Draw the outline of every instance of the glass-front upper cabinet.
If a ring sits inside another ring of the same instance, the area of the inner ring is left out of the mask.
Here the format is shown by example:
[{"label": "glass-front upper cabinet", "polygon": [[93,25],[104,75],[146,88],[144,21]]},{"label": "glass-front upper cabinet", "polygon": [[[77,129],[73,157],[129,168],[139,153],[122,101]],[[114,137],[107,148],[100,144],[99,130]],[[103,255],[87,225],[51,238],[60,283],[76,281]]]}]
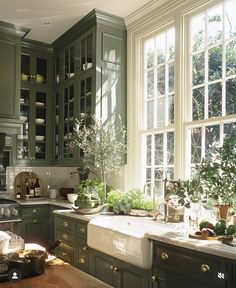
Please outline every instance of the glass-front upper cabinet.
[{"label": "glass-front upper cabinet", "polygon": [[73,153],[71,149],[70,144],[72,140],[74,125],[74,85],[72,84],[64,88],[63,103],[63,154],[63,158],[73,158]]},{"label": "glass-front upper cabinet", "polygon": [[47,160],[47,125],[48,117],[47,113],[48,99],[48,93],[47,89],[34,89],[31,87],[29,88],[21,88],[20,95],[20,120],[23,121],[21,134],[17,135],[17,144],[16,159],[33,160],[39,159],[40,160]]},{"label": "glass-front upper cabinet", "polygon": [[89,77],[84,77],[84,79],[81,79],[80,84],[80,120],[83,120],[86,126],[89,126],[91,123],[91,117],[94,112],[92,108],[92,76],[87,76]]},{"label": "glass-front upper cabinet", "polygon": [[80,66],[81,71],[85,71],[93,67],[94,63],[93,62],[93,40],[94,36],[92,31],[90,31],[87,33],[81,38],[80,43],[80,61],[81,65]]},{"label": "glass-front upper cabinet", "polygon": [[55,116],[54,122],[55,120],[54,127],[54,159],[57,160],[60,158],[60,121],[60,114],[61,116],[60,109],[60,92],[58,91],[56,91],[55,96],[55,111],[54,118]]},{"label": "glass-front upper cabinet", "polygon": [[24,81],[28,81],[33,83],[42,84],[48,84],[49,69],[48,65],[49,65],[47,56],[43,55],[38,55],[30,53],[24,52],[21,55],[21,80]]},{"label": "glass-front upper cabinet", "polygon": [[74,56],[75,52],[74,47],[70,47],[70,48],[65,49],[64,56],[64,78],[65,80],[71,78],[75,76],[75,60]]}]

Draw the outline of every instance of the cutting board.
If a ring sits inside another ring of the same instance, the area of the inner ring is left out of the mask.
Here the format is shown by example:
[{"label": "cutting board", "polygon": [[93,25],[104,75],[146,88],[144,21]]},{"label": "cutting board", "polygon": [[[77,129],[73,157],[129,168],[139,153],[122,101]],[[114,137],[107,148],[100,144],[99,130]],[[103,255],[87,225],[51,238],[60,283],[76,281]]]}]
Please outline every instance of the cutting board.
[{"label": "cutting board", "polygon": [[191,238],[201,240],[218,240],[218,236],[205,236],[193,234],[189,234],[189,238]]}]

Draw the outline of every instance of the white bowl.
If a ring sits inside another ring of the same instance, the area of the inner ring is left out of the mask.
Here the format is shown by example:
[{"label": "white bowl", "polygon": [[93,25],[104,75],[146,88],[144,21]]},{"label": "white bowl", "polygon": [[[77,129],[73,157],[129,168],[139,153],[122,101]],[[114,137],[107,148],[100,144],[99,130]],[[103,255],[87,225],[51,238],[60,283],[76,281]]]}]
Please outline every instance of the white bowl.
[{"label": "white bowl", "polygon": [[78,196],[78,194],[74,193],[69,193],[68,195],[67,193],[67,198],[70,203],[74,203],[75,199],[76,200]]},{"label": "white bowl", "polygon": [[39,124],[43,124],[45,121],[45,119],[40,118],[36,118],[36,123]]}]

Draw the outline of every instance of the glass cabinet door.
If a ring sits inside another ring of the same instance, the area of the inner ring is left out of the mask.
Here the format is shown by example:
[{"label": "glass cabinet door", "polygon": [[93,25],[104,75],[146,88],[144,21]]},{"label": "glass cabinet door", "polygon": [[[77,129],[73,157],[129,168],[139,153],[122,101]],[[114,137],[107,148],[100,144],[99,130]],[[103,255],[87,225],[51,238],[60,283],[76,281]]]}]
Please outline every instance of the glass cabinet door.
[{"label": "glass cabinet door", "polygon": [[74,77],[75,73],[75,68],[74,53],[74,49],[75,48],[71,47],[65,50],[64,59],[65,63],[64,68],[65,66],[64,73],[64,78],[65,80],[70,78]]},{"label": "glass cabinet door", "polygon": [[20,94],[20,120],[23,121],[21,134],[17,136],[17,153],[16,155],[17,159],[28,159],[29,155],[29,143],[28,145],[29,138],[28,140],[29,134],[29,116],[30,118],[29,111],[30,93],[30,89],[21,89]]},{"label": "glass cabinet door", "polygon": [[22,129],[21,134],[17,135],[17,149],[16,158],[19,159],[30,160],[41,159],[46,160],[46,153],[47,145],[46,147],[47,135],[46,131],[47,119],[47,92],[42,90],[37,91],[31,87],[31,89],[21,88],[20,101],[20,119],[23,123],[22,124]]},{"label": "glass cabinet door", "polygon": [[70,148],[70,143],[72,139],[73,132],[74,126],[74,85],[70,85],[70,86],[64,88],[64,110],[63,121],[64,125],[63,130],[63,157],[66,158],[72,158],[73,154]]},{"label": "glass cabinet door", "polygon": [[81,71],[84,71],[93,67],[93,61],[92,57],[93,47],[93,35],[91,32],[90,34],[81,39]]},{"label": "glass cabinet door", "polygon": [[48,59],[45,57],[32,54],[22,53],[21,56],[21,80],[23,81],[41,84],[47,84],[48,82]]},{"label": "glass cabinet door", "polygon": [[47,96],[45,92],[40,92],[36,91],[35,106],[35,151],[34,155],[35,159],[46,159],[46,140],[47,142],[46,136],[47,138],[46,132],[46,128],[47,122],[46,124],[47,119],[46,110],[47,103],[46,102]]},{"label": "glass cabinet door", "polygon": [[59,107],[60,101],[60,95],[59,91],[56,91],[55,98],[55,115],[54,113],[55,119],[54,118],[55,122],[54,128],[55,126],[54,135],[54,148],[55,146],[54,155],[54,159],[59,159],[60,157],[60,111]]},{"label": "glass cabinet door", "polygon": [[92,106],[92,77],[90,76],[80,81],[80,120],[83,120],[86,126],[88,126],[91,124]]}]

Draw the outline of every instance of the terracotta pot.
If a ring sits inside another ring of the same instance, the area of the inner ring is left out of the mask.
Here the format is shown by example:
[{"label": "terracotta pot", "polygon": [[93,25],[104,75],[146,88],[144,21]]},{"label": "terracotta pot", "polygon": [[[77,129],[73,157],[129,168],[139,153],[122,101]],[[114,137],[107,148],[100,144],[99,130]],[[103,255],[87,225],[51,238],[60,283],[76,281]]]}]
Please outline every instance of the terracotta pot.
[{"label": "terracotta pot", "polygon": [[218,210],[218,218],[220,219],[224,219],[226,220],[228,215],[228,211],[231,206],[229,205],[215,205],[215,206]]}]

